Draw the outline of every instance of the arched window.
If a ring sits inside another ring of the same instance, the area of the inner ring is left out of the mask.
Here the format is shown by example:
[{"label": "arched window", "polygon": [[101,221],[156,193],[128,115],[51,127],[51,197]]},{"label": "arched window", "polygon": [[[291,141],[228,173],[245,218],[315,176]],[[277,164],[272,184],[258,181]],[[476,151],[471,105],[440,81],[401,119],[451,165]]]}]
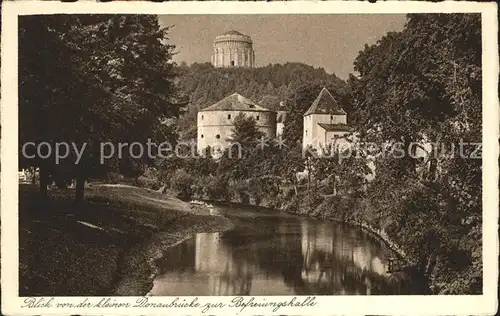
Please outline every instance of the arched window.
[{"label": "arched window", "polygon": [[204,138],[204,136],[205,135],[201,134],[201,138]]},{"label": "arched window", "polygon": [[204,118],[203,114],[202,116],[201,114],[201,120],[205,119]]},{"label": "arched window", "polygon": [[229,119],[231,119],[231,115],[229,113],[228,118]]},{"label": "arched window", "polygon": [[256,116],[256,120],[259,120],[259,116]]}]

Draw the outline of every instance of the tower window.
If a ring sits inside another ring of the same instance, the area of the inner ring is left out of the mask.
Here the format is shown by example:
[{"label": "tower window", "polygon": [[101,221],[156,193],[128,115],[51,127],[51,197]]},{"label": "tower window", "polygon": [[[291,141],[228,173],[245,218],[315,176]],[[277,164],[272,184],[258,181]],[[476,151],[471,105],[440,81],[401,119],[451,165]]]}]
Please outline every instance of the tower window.
[{"label": "tower window", "polygon": [[231,61],[231,66],[234,66],[235,64],[235,62],[233,61]]},{"label": "tower window", "polygon": [[218,133],[216,136],[216,139],[220,139],[220,135]]},{"label": "tower window", "polygon": [[205,135],[201,134],[201,138],[204,138],[204,136]]},{"label": "tower window", "polygon": [[204,118],[203,114],[201,117],[202,121]]},{"label": "tower window", "polygon": [[307,136],[308,135],[308,131],[306,129],[305,131],[305,135]]},{"label": "tower window", "polygon": [[229,119],[231,119],[231,115],[229,113],[228,118]]},{"label": "tower window", "polygon": [[330,117],[333,122],[333,115],[330,116],[332,117]]},{"label": "tower window", "polygon": [[256,120],[259,120],[259,116],[256,116]]}]

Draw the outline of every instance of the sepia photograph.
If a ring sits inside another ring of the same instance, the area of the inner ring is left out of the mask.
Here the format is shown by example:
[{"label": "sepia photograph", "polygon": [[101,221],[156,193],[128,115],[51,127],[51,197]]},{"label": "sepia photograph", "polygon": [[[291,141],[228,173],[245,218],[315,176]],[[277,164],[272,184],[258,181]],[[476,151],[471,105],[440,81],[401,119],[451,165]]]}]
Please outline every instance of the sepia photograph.
[{"label": "sepia photograph", "polygon": [[[485,136],[498,140],[499,125],[497,91],[485,106],[484,69],[490,67],[498,77],[498,55],[489,67],[484,57],[485,8],[461,12],[410,12],[288,13],[202,12],[158,13],[121,10],[110,11],[110,3],[100,12],[77,12],[65,3],[65,11],[18,14],[16,30],[2,37],[2,271],[7,261],[4,240],[10,222],[17,231],[13,256],[18,255],[14,281],[22,314],[41,308],[138,308],[153,308],[159,313],[197,307],[199,314],[217,314],[230,307],[241,314],[257,312],[251,308],[266,308],[272,314],[321,306],[322,314],[329,312],[327,297],[416,297],[479,296],[485,295],[485,212],[494,224],[498,215],[498,186],[489,189],[494,209],[485,210],[485,175],[498,184],[498,148],[485,146]],[[4,39],[8,38],[18,58],[5,60]],[[83,298],[75,303],[55,303],[58,297]],[[497,160],[485,171],[485,155]],[[489,232],[490,244],[495,246],[498,236]],[[6,147],[18,152],[3,155]],[[2,297],[6,291],[2,272]],[[137,297],[126,304],[126,297]]]}]

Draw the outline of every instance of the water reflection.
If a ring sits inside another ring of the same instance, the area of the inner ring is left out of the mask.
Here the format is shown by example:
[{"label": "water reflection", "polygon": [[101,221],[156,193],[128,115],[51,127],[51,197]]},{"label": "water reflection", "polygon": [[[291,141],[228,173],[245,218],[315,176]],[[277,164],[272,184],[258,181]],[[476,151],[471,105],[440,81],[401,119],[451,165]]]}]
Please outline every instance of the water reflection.
[{"label": "water reflection", "polygon": [[151,295],[173,296],[178,295],[321,295],[356,294],[360,295],[381,294],[396,294],[397,290],[394,285],[390,285],[385,270],[387,251],[369,236],[357,229],[327,222],[294,218],[280,218],[264,217],[250,219],[231,231],[223,233],[200,233],[194,238],[165,251],[163,259],[159,263],[161,273],[155,280]]}]

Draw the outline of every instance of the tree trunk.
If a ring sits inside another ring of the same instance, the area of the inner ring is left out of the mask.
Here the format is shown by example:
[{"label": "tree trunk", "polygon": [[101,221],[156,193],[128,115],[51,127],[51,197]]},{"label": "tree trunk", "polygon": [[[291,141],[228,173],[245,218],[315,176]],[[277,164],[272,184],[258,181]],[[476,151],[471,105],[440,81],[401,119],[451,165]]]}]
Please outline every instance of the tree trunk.
[{"label": "tree trunk", "polygon": [[412,144],[412,140],[406,137],[403,140],[404,156],[400,159],[398,161],[400,174],[406,174],[415,175],[416,167],[415,163],[415,159],[413,157],[415,156],[416,150],[415,146],[411,146]]},{"label": "tree trunk", "polygon": [[84,196],[84,192],[85,182],[86,178],[82,171],[79,171],[76,177],[76,182],[75,199],[75,203],[79,204],[83,202]]},{"label": "tree trunk", "polygon": [[437,178],[437,159],[432,158],[430,159],[428,175],[428,180],[433,181],[435,181]]},{"label": "tree trunk", "polygon": [[47,198],[47,187],[49,183],[49,174],[48,169],[44,166],[40,166],[39,169],[40,176],[39,185],[39,189],[41,198]]},{"label": "tree trunk", "polygon": [[411,146],[412,142],[411,140],[407,139],[405,141],[405,147],[408,152],[405,156],[407,163],[407,168],[410,173],[414,175],[416,170],[416,165],[415,158],[412,158],[416,156],[416,148],[415,146]]},{"label": "tree trunk", "polygon": [[437,253],[435,250],[428,258],[425,270],[425,275],[429,276],[430,277],[433,272],[437,262]]},{"label": "tree trunk", "polygon": [[36,184],[36,167],[32,167],[32,177],[31,181],[32,179],[32,184]]},{"label": "tree trunk", "polygon": [[310,191],[311,187],[311,175],[309,167],[307,170],[307,180],[308,178],[307,190]]}]

